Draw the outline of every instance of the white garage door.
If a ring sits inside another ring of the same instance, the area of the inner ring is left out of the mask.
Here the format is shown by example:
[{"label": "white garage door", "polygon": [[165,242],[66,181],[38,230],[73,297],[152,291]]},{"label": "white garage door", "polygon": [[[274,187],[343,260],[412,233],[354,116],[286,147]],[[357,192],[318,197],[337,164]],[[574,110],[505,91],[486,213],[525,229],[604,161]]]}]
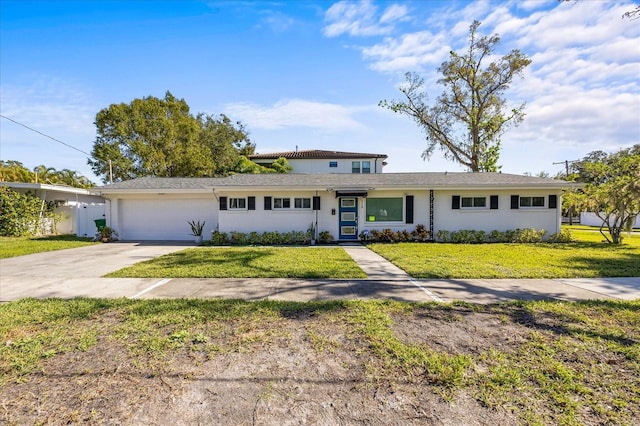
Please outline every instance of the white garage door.
[{"label": "white garage door", "polygon": [[119,200],[119,220],[121,229],[117,230],[122,240],[192,240],[191,229],[187,221],[193,220],[206,221],[204,232],[205,240],[209,237],[211,232],[215,227],[215,201],[206,199],[185,199],[173,200]]}]

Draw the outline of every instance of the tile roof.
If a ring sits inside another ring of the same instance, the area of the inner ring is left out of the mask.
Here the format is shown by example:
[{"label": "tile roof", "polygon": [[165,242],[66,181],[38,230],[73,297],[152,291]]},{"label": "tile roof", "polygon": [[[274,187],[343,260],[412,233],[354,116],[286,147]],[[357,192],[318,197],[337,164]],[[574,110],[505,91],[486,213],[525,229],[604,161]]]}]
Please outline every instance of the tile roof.
[{"label": "tile roof", "polygon": [[161,178],[145,177],[95,188],[101,193],[136,192],[156,192],[160,191],[177,192],[209,192],[213,190],[272,189],[302,189],[323,190],[346,189],[427,189],[520,188],[566,188],[573,185],[568,182],[554,179],[499,173],[476,173],[458,172],[454,173],[438,172],[423,172],[417,173],[340,174],[238,174],[226,177],[214,178]]},{"label": "tile roof", "polygon": [[278,152],[272,153],[256,154],[248,157],[251,159],[276,159],[282,157],[289,159],[341,159],[364,158],[387,158],[388,156],[384,154],[361,153],[323,150],[305,150],[299,151]]}]

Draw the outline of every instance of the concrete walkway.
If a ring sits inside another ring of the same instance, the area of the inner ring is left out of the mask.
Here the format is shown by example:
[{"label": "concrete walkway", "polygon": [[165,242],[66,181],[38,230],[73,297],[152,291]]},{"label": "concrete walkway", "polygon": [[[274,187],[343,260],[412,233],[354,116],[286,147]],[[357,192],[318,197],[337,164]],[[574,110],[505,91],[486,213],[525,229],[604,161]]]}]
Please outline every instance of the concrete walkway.
[{"label": "concrete walkway", "polygon": [[239,279],[101,278],[104,274],[134,263],[184,249],[193,243],[119,242],[37,254],[0,260],[0,303],[28,297],[43,298],[102,297],[107,298],[125,297],[132,298],[233,298],[249,300],[281,300],[300,301],[346,299],[386,299],[414,302],[435,302],[459,300],[475,303],[492,303],[509,300],[528,300],[555,299],[572,301],[590,299],[614,299],[627,300],[640,299],[640,278],[570,279],[537,280],[525,279],[486,280],[482,279],[421,280],[413,278],[397,267],[362,245],[348,245],[342,246],[366,273],[369,278],[340,280],[322,279],[311,280],[297,279]]}]

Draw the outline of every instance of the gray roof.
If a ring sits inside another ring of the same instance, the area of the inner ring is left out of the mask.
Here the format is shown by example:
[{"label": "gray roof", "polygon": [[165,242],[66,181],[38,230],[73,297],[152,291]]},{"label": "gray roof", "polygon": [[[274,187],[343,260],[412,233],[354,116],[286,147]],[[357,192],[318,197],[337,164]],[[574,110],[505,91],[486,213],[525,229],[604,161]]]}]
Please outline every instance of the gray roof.
[{"label": "gray roof", "polygon": [[367,158],[387,158],[387,155],[383,154],[362,153],[322,150],[305,150],[299,151],[294,151],[281,152],[257,154],[249,156],[249,159],[277,159],[281,157],[288,159],[344,159]]},{"label": "gray roof", "polygon": [[339,174],[238,174],[226,177],[214,178],[161,178],[145,177],[103,186],[95,189],[101,193],[140,192],[209,192],[213,190],[276,189],[312,190],[362,189],[366,190],[381,189],[467,189],[492,188],[496,189],[523,188],[567,188],[574,184],[562,180],[500,173],[468,173],[424,172],[418,173]]}]

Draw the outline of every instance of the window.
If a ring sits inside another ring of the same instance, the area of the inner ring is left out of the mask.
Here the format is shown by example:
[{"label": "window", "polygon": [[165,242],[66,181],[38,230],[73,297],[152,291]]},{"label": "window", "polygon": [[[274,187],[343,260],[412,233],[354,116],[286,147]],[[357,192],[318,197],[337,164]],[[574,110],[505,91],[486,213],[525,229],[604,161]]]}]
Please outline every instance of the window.
[{"label": "window", "polygon": [[346,198],[341,200],[341,207],[349,208],[354,207],[356,207],[356,199],[354,198]]},{"label": "window", "polygon": [[311,198],[294,198],[294,208],[299,209],[310,209],[311,207]]},{"label": "window", "polygon": [[274,209],[287,209],[291,208],[290,198],[273,198],[273,205]]},{"label": "window", "polygon": [[522,207],[544,207],[545,205],[545,197],[531,196],[523,196],[519,197],[519,206]]},{"label": "window", "polygon": [[362,164],[362,173],[367,174],[371,173],[371,162],[369,161],[363,161]]},{"label": "window", "polygon": [[356,227],[354,226],[342,226],[340,232],[341,234],[346,236],[347,235],[351,236],[356,235]]},{"label": "window", "polygon": [[244,198],[229,198],[229,209],[246,209],[246,199]]},{"label": "window", "polygon": [[329,163],[329,167],[332,168],[337,168],[338,166],[338,162],[336,161],[330,161]]},{"label": "window", "polygon": [[486,208],[486,197],[461,197],[461,207],[464,208]]},{"label": "window", "polygon": [[402,222],[403,218],[403,198],[366,198],[366,222]]},{"label": "window", "polygon": [[360,173],[360,161],[352,161],[352,173]]}]

